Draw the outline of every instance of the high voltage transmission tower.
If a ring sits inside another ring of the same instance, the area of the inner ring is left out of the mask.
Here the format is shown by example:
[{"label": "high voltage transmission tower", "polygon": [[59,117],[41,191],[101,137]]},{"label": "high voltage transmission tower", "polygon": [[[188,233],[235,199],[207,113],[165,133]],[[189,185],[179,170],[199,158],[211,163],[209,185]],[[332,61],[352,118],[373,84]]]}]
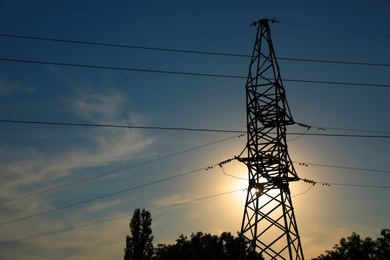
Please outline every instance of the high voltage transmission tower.
[{"label": "high voltage transmission tower", "polygon": [[286,126],[294,124],[287,102],[278,64],[275,55],[268,22],[273,20],[264,19],[252,24],[258,26],[257,35],[251,60],[246,86],[247,130],[247,157],[239,156],[239,160],[247,165],[249,177],[249,182],[241,230],[241,234],[250,244],[250,249],[261,253],[267,259],[304,259],[302,248],[289,187],[289,182],[299,180],[287,150],[286,133]]}]

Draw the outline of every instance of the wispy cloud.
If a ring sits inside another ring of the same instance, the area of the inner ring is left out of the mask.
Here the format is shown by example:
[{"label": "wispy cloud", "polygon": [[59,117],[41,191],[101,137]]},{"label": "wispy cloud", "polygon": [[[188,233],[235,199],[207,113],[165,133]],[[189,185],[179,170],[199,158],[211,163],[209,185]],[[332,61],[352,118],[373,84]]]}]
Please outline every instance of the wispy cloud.
[{"label": "wispy cloud", "polygon": [[153,207],[153,209],[155,209],[178,204],[185,202],[190,200],[188,196],[189,195],[177,194],[174,194],[161,198],[155,200],[151,203]]},{"label": "wispy cloud", "polygon": [[[130,159],[134,155],[153,144],[154,138],[143,134],[140,130],[136,130],[104,128],[95,129],[89,128],[88,130],[82,129],[72,134],[70,141],[59,149],[49,145],[48,150],[43,150],[33,145],[14,147],[10,145],[0,148],[0,153],[6,156],[7,160],[2,163],[0,167],[3,173],[0,179],[3,179],[8,187],[15,189],[19,185],[23,185],[37,181],[52,179],[55,172],[55,178],[60,178],[71,171],[81,167],[96,166],[104,165]],[[142,120],[142,115],[133,113],[127,110],[127,101],[119,92],[111,90],[104,94],[95,93],[94,95],[78,100],[72,104],[72,110],[75,115],[92,122],[107,122],[119,124],[131,124],[133,120]],[[64,141],[67,137],[67,131],[60,135]]]},{"label": "wispy cloud", "polygon": [[[1,247],[2,256],[6,259],[15,259],[16,254],[18,259],[47,259],[51,258],[72,259],[77,259],[82,254],[84,259],[95,259],[97,254],[103,259],[117,259],[123,255],[125,236],[129,233],[128,228],[128,219],[119,219],[97,225],[93,225],[77,229],[72,229],[72,227],[82,224],[88,223],[88,221],[79,219],[80,212],[68,214],[59,219],[46,217],[35,220],[33,226],[29,223],[22,223],[18,224],[20,228],[15,232],[15,228],[4,228],[1,241],[8,241],[33,235],[45,234],[45,233],[58,230],[70,230],[45,236],[41,236]],[[30,258],[29,254],[20,255],[18,251],[13,250],[14,245],[21,249],[28,250],[34,250],[34,258]],[[110,214],[107,218],[112,218],[118,216],[115,214]]]},{"label": "wispy cloud", "polygon": [[[88,171],[88,167],[96,167],[110,165],[115,167],[115,163],[122,163],[140,156],[144,157],[143,152],[154,143],[154,138],[145,134],[139,130],[103,128],[93,128],[87,130],[79,129],[61,133],[61,141],[66,143],[59,149],[55,144],[35,145],[32,141],[28,144],[16,146],[9,144],[0,148],[0,155],[4,155],[0,165],[2,189],[0,191],[0,202],[37,191],[49,188],[65,182],[67,177],[74,171]],[[33,218],[29,221],[17,222],[2,226],[0,241],[5,241],[65,228],[90,221],[85,217],[97,213],[103,217],[110,213],[102,211],[124,203],[122,199],[104,202],[97,202],[85,207],[81,210],[61,211],[61,214],[50,214]],[[110,123],[125,124],[130,124],[135,120],[143,120],[141,115],[127,111],[127,100],[117,91],[111,90],[103,94],[97,94],[73,103],[72,108],[74,115],[92,122],[103,122],[109,119]],[[73,249],[85,251],[98,248],[100,243],[107,243],[109,237],[118,236],[109,232],[109,228],[104,228],[106,232],[102,238],[95,238],[103,235],[99,232],[78,231],[78,239],[72,239],[73,234],[63,234],[61,239],[53,239],[46,237],[24,242],[27,246],[31,243],[42,249],[50,248],[50,252],[55,255],[55,250],[62,250],[66,248],[70,255]],[[0,209],[2,213],[1,222],[4,222],[45,211],[58,207],[49,197],[41,196],[27,198],[13,202],[0,204]],[[122,253],[122,248],[117,248],[122,239],[115,238],[110,246]],[[89,238],[93,244],[85,246]],[[103,256],[108,252],[102,252]],[[93,240],[91,236],[95,236]]]},{"label": "wispy cloud", "polygon": [[88,213],[100,211],[123,203],[126,202],[126,199],[122,198],[121,199],[111,200],[113,201],[100,202],[96,202],[91,205],[90,205],[83,210],[87,213]]},{"label": "wispy cloud", "polygon": [[29,85],[26,85],[19,82],[7,80],[5,77],[0,75],[0,96],[6,96],[15,93],[31,93],[35,91],[35,88]]},{"label": "wispy cloud", "polygon": [[99,93],[95,93],[91,95],[86,96],[83,98],[76,100],[72,103],[72,108],[75,114],[76,114],[83,118],[93,122],[107,123],[113,121],[117,122],[120,117],[127,114],[128,116],[132,113],[125,111],[127,101],[125,97],[118,92],[111,89],[106,89],[105,94]]}]

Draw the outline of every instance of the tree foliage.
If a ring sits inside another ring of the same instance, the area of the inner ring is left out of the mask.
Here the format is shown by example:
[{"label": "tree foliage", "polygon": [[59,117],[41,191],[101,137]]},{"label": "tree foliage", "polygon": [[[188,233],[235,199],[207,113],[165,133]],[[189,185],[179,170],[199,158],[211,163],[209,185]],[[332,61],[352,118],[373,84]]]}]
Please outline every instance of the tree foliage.
[{"label": "tree foliage", "polygon": [[151,259],[153,254],[153,239],[151,226],[152,222],[151,216],[150,212],[145,210],[135,209],[132,217],[130,223],[130,229],[131,235],[126,237],[126,244],[124,260],[142,260]]},{"label": "tree foliage", "polygon": [[202,232],[193,233],[190,238],[180,235],[175,244],[170,245],[160,244],[154,249],[152,242],[153,240],[151,225],[152,221],[150,212],[145,210],[135,209],[130,222],[130,227],[131,235],[126,236],[126,243],[124,260],[166,260],[177,259],[200,260],[263,260],[261,254],[249,250],[249,244],[240,236],[235,237],[229,232],[223,232],[220,237]]},{"label": "tree foliage", "polygon": [[186,236],[182,235],[176,240],[176,244],[170,245],[165,245],[159,244],[156,250],[155,259],[163,260],[172,259],[207,260],[207,259],[222,260],[241,260],[245,259],[250,260],[261,260],[263,259],[261,255],[257,253],[251,253],[248,249],[247,244],[242,237],[233,237],[230,232],[223,232],[220,237],[202,232],[198,232],[195,234],[193,233],[189,239]]},{"label": "tree foliage", "polygon": [[364,238],[366,239],[361,239],[359,235],[354,232],[353,231],[352,235],[346,238],[342,238],[339,243],[334,246],[332,250],[327,250],[326,254],[322,254],[318,257],[312,260],[385,260],[390,259],[390,229],[381,229],[381,236],[374,240],[369,237]]}]

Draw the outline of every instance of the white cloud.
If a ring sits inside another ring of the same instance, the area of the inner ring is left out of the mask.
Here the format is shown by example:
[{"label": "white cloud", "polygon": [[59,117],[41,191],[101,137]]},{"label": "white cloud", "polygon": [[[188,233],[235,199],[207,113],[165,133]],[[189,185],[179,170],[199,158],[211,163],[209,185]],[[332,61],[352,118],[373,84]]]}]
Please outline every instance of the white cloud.
[{"label": "white cloud", "polygon": [[89,95],[77,100],[72,103],[74,113],[77,114],[83,118],[93,122],[97,122],[106,123],[110,122],[115,121],[120,117],[122,113],[126,113],[123,111],[126,106],[127,101],[125,97],[118,92],[109,89],[104,92],[109,94],[96,93]]},{"label": "white cloud", "polygon": [[4,77],[0,75],[0,96],[6,96],[16,92],[19,93],[31,93],[35,91],[35,88],[29,85],[25,85],[19,82],[11,81],[8,80]]},{"label": "white cloud", "polygon": [[[86,131],[82,129],[69,133],[65,131],[61,139],[67,144],[59,148],[55,144],[46,143],[36,147],[32,141],[29,145],[19,146],[8,145],[0,147],[0,155],[4,155],[0,165],[2,189],[0,191],[0,202],[37,191],[46,189],[68,182],[63,180],[73,171],[80,170],[88,171],[88,167],[97,167],[122,163],[138,157],[145,157],[144,151],[154,143],[154,138],[145,135],[142,131],[134,129],[99,128],[91,128]],[[128,224],[122,227],[118,225],[124,221],[114,221],[115,225],[111,224],[102,227],[83,230],[77,232],[77,236],[72,232],[66,232],[62,235],[49,236],[23,242],[28,245],[34,244],[34,252],[47,251],[47,254],[61,256],[60,251],[66,249],[72,249],[86,251],[84,255],[98,255],[95,253],[91,254],[88,250],[103,250],[103,244],[112,243],[104,247],[119,251],[111,255],[121,256],[123,247],[124,235],[117,236],[112,230],[118,229],[126,230]],[[2,226],[0,241],[6,241],[66,228],[88,222],[85,216],[98,213],[104,218],[108,216],[104,211],[123,203],[123,198],[106,202],[97,202],[91,205],[84,206],[82,210],[69,210],[58,212],[53,216],[49,214]],[[143,116],[126,111],[126,99],[117,92],[110,89],[109,95],[97,94],[74,103],[72,111],[86,120],[93,122],[103,122],[108,119],[112,124],[130,124],[133,120],[139,122],[143,120]],[[28,198],[1,204],[0,209],[2,213],[1,222],[19,218],[50,210],[59,206],[49,201],[50,196],[33,196]],[[101,256],[108,256],[109,253],[101,251]],[[77,135],[77,142],[74,141],[74,135]],[[118,215],[111,212],[113,216]],[[68,143],[66,138],[70,138]]]},{"label": "white cloud", "polygon": [[130,131],[119,129],[104,129],[93,132],[92,137],[86,137],[90,146],[86,146],[85,143],[76,144],[66,150],[62,149],[57,153],[52,154],[29,147],[25,148],[19,148],[15,151],[11,151],[12,147],[4,147],[0,153],[12,153],[15,157],[12,161],[4,162],[0,165],[2,185],[0,193],[1,201],[23,194],[30,190],[29,186],[39,184],[40,189],[47,188],[51,188],[51,184],[64,177],[74,170],[89,167],[103,166],[117,162],[127,161],[131,158],[136,158],[138,152],[142,151],[153,144],[153,138],[145,137],[139,131]]},{"label": "white cloud", "polygon": [[173,205],[183,203],[187,201],[189,201],[189,199],[188,195],[178,194],[173,194],[159,199],[157,199],[152,202],[153,208],[159,208]]},{"label": "white cloud", "polygon": [[[125,237],[129,232],[128,225],[129,219],[125,218],[118,219],[96,225],[92,225],[81,228],[72,229],[73,227],[91,222],[91,221],[80,219],[79,214],[81,213],[77,212],[63,217],[59,219],[45,217],[35,220],[33,225],[28,225],[28,223],[19,222],[19,228],[17,232],[13,229],[3,229],[2,237],[2,241],[8,241],[15,239],[26,237],[33,234],[38,235],[48,233],[53,231],[68,230],[61,232],[55,233],[45,236],[41,236],[7,245],[1,248],[3,259],[51,259],[55,258],[68,259],[80,259],[80,255],[85,259],[96,259],[97,256],[102,259],[117,259],[123,256],[123,252]],[[14,245],[25,252],[31,250],[35,251],[33,255],[27,254],[20,254],[20,250],[13,250]],[[114,218],[119,215],[115,213],[109,214],[106,218]]]},{"label": "white cloud", "polygon": [[108,208],[124,203],[127,199],[121,198],[123,199],[118,199],[110,201],[104,202],[96,202],[90,205],[83,210],[87,213],[101,211]]},{"label": "white cloud", "polygon": [[[0,154],[6,156],[7,160],[0,165],[2,172],[0,179],[6,179],[6,186],[15,189],[19,185],[31,184],[37,181],[62,178],[71,171],[82,167],[99,166],[127,160],[154,143],[154,137],[146,136],[139,130],[135,129],[123,129],[104,127],[106,128],[87,128],[81,129],[76,133],[72,133],[70,141],[60,148],[46,143],[44,148],[37,148],[33,146],[16,147],[12,146],[3,146],[0,150]],[[126,99],[118,92],[110,89],[108,94],[95,93],[94,95],[78,100],[73,103],[72,110],[75,114],[89,121],[96,122],[105,122],[110,121],[111,124],[126,125],[131,124],[133,120],[138,122],[143,120],[141,115],[126,111]],[[62,140],[67,140],[67,131],[60,135]]]}]

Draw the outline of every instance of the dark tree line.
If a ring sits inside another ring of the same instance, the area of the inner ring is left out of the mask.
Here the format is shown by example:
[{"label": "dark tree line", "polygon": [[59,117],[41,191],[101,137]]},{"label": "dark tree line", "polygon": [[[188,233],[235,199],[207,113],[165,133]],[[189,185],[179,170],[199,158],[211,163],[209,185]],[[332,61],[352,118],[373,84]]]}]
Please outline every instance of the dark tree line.
[{"label": "dark tree line", "polygon": [[[152,222],[150,211],[136,209],[130,221],[130,229],[131,235],[126,236],[126,243],[124,260],[163,260],[178,259],[201,260],[263,260],[261,254],[250,252],[247,242],[240,236],[235,237],[229,232],[224,232],[219,236],[209,234],[200,232],[193,233],[189,238],[181,234],[174,244],[166,245],[161,243],[155,247],[153,245],[153,238],[151,226]],[[346,238],[341,238],[340,242],[334,246],[332,250],[328,250],[323,254],[311,260],[390,260],[390,229],[382,229],[379,238],[374,240],[369,237],[362,239],[359,234],[354,233],[350,236]]]},{"label": "dark tree line", "polygon": [[163,260],[174,259],[178,259],[205,260],[209,259],[218,260],[262,260],[263,258],[260,254],[249,251],[247,244],[242,237],[235,237],[229,232],[224,232],[219,236],[213,235],[206,233],[198,232],[195,234],[193,233],[190,238],[182,235],[176,240],[176,244],[170,245],[158,245],[156,249],[155,259]]},{"label": "dark tree line", "polygon": [[341,238],[340,242],[333,247],[333,250],[327,250],[326,254],[322,254],[318,257],[312,260],[386,260],[390,259],[390,229],[382,229],[379,237],[374,240],[369,237],[362,239],[359,234],[354,233],[350,236],[346,238]]},{"label": "dark tree line", "polygon": [[147,260],[151,259],[160,260],[182,259],[197,260],[247,260],[262,260],[263,258],[260,254],[249,252],[248,245],[241,236],[234,237],[230,232],[224,232],[219,236],[209,234],[200,232],[194,233],[188,238],[183,235],[179,236],[175,244],[170,245],[160,244],[155,248],[153,246],[153,239],[151,225],[152,221],[150,213],[144,209],[136,209],[130,221],[130,229],[131,235],[126,236],[126,243],[124,260]]}]

